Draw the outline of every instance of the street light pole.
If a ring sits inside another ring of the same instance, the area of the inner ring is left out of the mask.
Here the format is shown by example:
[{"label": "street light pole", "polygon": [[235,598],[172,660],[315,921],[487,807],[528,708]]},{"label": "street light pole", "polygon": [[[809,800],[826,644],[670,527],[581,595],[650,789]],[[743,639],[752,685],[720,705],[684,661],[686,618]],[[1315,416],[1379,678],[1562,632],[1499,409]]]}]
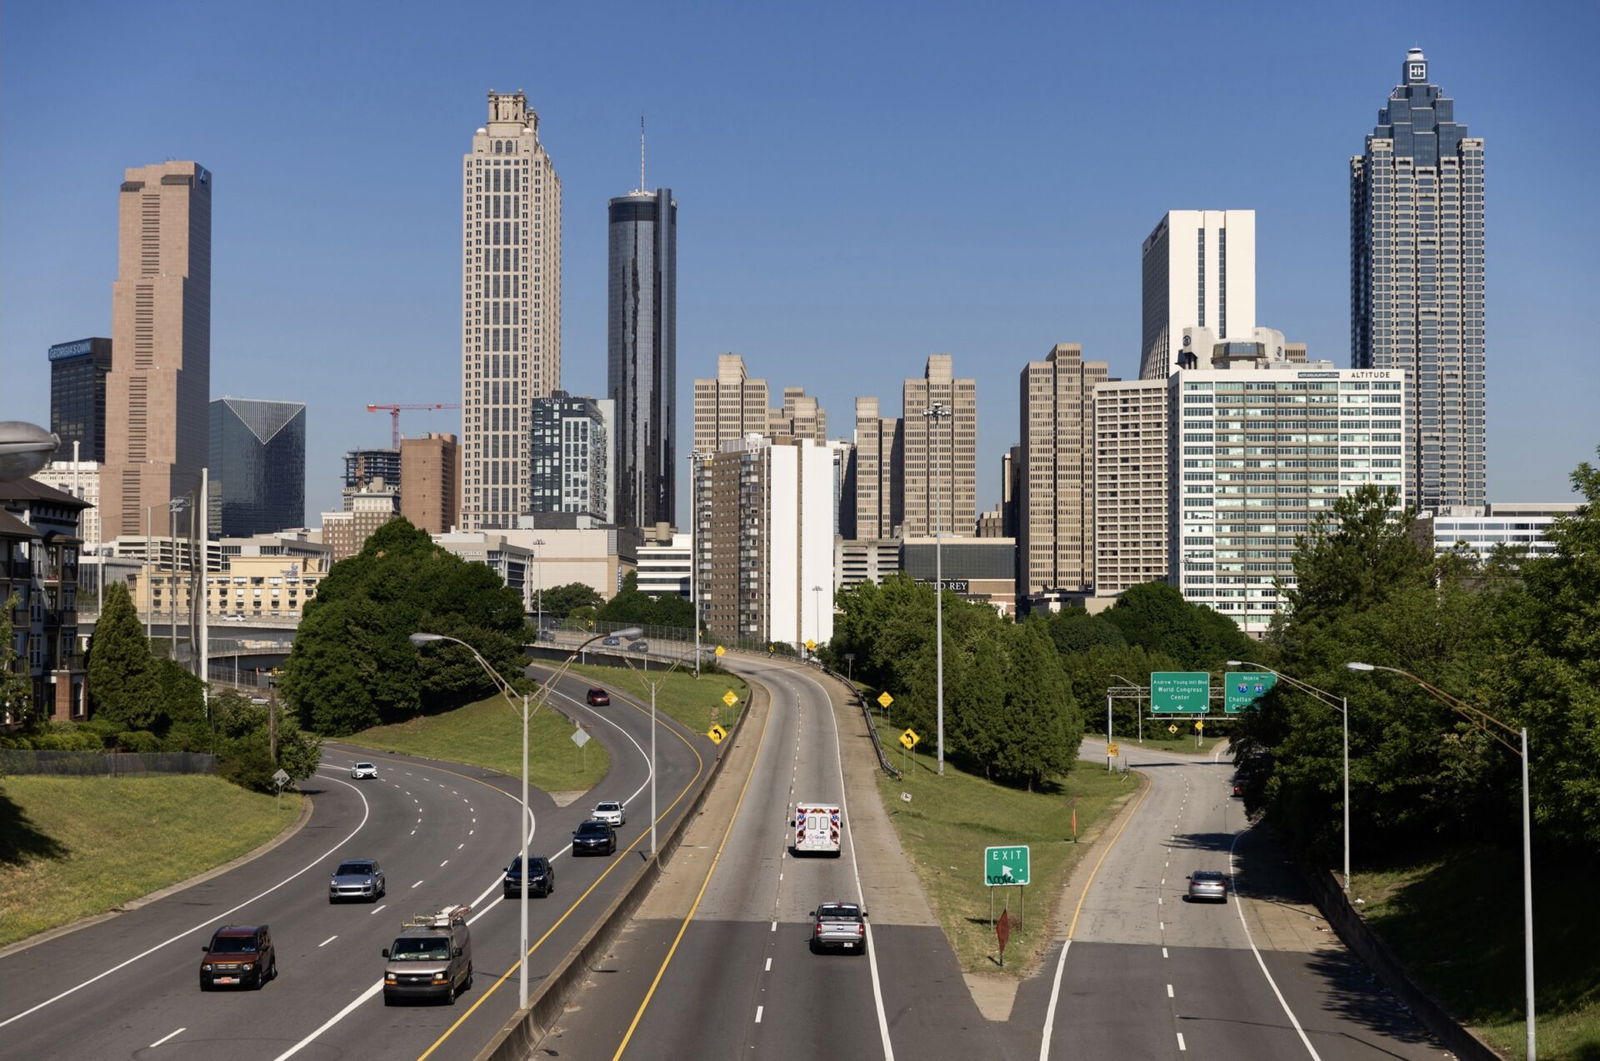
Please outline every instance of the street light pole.
[{"label": "street light pole", "polygon": [[176,536],[176,515],[188,506],[188,499],[181,497],[169,498],[169,550],[170,564],[168,570],[167,589],[169,597],[169,657],[176,662],[176,636],[177,602],[176,587],[178,562]]},{"label": "street light pole", "polygon": [[[941,524],[942,492],[936,492],[934,530],[936,553],[936,687],[937,773],[942,776],[944,772],[944,702],[942,612],[942,528]],[[939,420],[951,418],[952,412],[941,403],[935,402],[923,412],[925,421],[931,419],[933,424],[932,435],[937,437]],[[935,472],[927,479],[930,489],[937,490],[933,480],[938,478],[936,438],[932,438],[928,444],[934,450]]]},{"label": "street light pole", "polygon": [[1246,666],[1270,673],[1294,687],[1315,697],[1340,712],[1342,721],[1342,804],[1343,885],[1346,896],[1350,894],[1351,866],[1351,849],[1349,745],[1349,714],[1347,697],[1333,694],[1296,678],[1257,663],[1237,660],[1227,660],[1227,666]]},{"label": "street light pole", "polygon": [[820,615],[820,594],[822,591],[822,586],[818,585],[813,587],[814,601],[814,630],[813,639],[821,641]]},{"label": "street light pole", "polygon": [[691,597],[694,615],[695,659],[695,674],[697,681],[701,675],[701,610],[699,598],[699,580],[698,573],[701,538],[700,531],[700,464],[704,458],[700,453],[691,452],[688,456],[691,466],[691,520],[690,563]]},{"label": "street light pole", "polygon": [[[1536,1009],[1534,983],[1534,952],[1531,847],[1531,822],[1528,739],[1526,726],[1513,728],[1486,711],[1469,704],[1409,672],[1398,668],[1353,661],[1345,665],[1351,670],[1360,672],[1385,671],[1408,678],[1520,758],[1523,875],[1524,955],[1526,1029],[1525,1054],[1528,1061],[1536,1061]],[[1491,726],[1519,739],[1517,746],[1493,730]]]},{"label": "street light pole", "polygon": [[537,581],[537,600],[536,641],[544,639],[544,630],[542,618],[542,567],[539,556],[538,549],[547,543],[542,539],[535,539],[530,544],[533,550],[533,554]]}]

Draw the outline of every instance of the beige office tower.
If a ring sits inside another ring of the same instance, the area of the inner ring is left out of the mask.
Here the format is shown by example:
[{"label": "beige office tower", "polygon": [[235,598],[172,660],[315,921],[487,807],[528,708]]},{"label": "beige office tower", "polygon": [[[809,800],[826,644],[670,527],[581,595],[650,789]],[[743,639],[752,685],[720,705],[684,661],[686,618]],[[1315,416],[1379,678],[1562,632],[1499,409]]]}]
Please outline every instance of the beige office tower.
[{"label": "beige office tower", "polygon": [[826,415],[815,397],[806,395],[803,388],[785,387],[783,391],[783,401],[781,409],[770,410],[767,434],[771,436],[784,436],[810,439],[821,444],[827,442],[826,427]]},{"label": "beige office tower", "polygon": [[488,94],[489,123],[475,132],[463,169],[462,457],[461,526],[468,531],[516,527],[517,517],[529,511],[531,467],[531,403],[560,387],[561,183],[538,136],[538,117],[520,92]]},{"label": "beige office tower", "polygon": [[704,455],[718,452],[722,441],[742,438],[749,434],[767,435],[769,431],[771,412],[768,407],[768,387],[766,381],[748,378],[742,355],[730,354],[719,355],[716,378],[694,380],[694,421],[693,452]]},{"label": "beige office tower", "polygon": [[953,360],[950,354],[933,354],[928,359],[923,379],[906,379],[903,389],[904,476],[903,481],[903,538],[934,536],[936,523],[943,534],[972,535],[976,518],[976,380],[953,378]]},{"label": "beige office tower", "polygon": [[1101,382],[1093,392],[1094,434],[1094,583],[1096,596],[1112,596],[1140,583],[1165,580],[1168,574],[1169,480],[1169,441],[1168,388],[1166,379]]},{"label": "beige office tower", "polygon": [[1253,210],[1170,210],[1141,245],[1142,317],[1141,378],[1165,378],[1178,368],[1183,351],[1181,337],[1185,327],[1205,327],[1223,339],[1249,336],[1255,327],[1255,215]]},{"label": "beige office tower", "polygon": [[1082,591],[1092,586],[1094,571],[1093,485],[1094,465],[1094,388],[1108,379],[1107,363],[1083,360],[1079,344],[1057,344],[1041,362],[1029,362],[1020,375],[1021,442],[1018,469],[1018,598],[1048,590]]},{"label": "beige office tower", "polygon": [[899,485],[903,477],[903,435],[901,419],[880,417],[879,399],[872,397],[858,397],[855,402],[854,540],[880,540],[892,538],[903,520],[902,495]]},{"label": "beige office tower", "polygon": [[400,513],[413,525],[431,534],[441,534],[451,531],[457,524],[459,449],[455,434],[430,433],[421,437],[403,439],[400,448],[401,485],[400,496]]},{"label": "beige office tower", "polygon": [[[113,285],[113,363],[106,380],[106,461],[101,480],[102,538],[165,533],[170,524],[169,500],[197,493],[209,446],[209,389],[212,183],[210,172],[195,162],[167,162],[126,170],[120,193],[118,277]],[[186,528],[188,515],[182,515],[178,525]]]}]

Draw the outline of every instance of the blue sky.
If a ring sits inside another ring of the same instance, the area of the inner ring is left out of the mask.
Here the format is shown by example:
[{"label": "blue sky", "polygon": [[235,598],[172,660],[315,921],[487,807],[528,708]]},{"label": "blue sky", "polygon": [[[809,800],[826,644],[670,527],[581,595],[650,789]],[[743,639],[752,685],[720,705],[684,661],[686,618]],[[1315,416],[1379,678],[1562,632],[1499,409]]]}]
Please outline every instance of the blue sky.
[{"label": "blue sky", "polygon": [[[1392,4],[967,4],[562,4],[280,2],[268,5],[156,0],[147,3],[8,4],[0,13],[0,418],[48,423],[48,345],[109,331],[121,170],[170,158],[197,160],[215,172],[212,394],[307,402],[309,515],[336,507],[344,450],[387,443],[389,422],[365,403],[459,401],[459,164],[492,90],[526,89],[564,187],[563,386],[576,393],[605,394],[605,201],[638,183],[638,115],[648,115],[650,184],[671,186],[680,205],[679,431],[688,452],[690,380],[714,374],[718,353],[741,352],[753,376],[820,396],[834,437],[849,436],[858,394],[898,411],[901,382],[938,351],[979,384],[980,508],[999,500],[999,455],[1016,440],[1018,373],[1057,342],[1077,342],[1120,377],[1137,376],[1140,242],[1168,208],[1250,208],[1257,211],[1258,318],[1337,364],[1349,364],[1347,158],[1359,152],[1410,46],[1420,46],[1472,134],[1486,138],[1490,499],[1570,500],[1569,472],[1600,443],[1600,359],[1581,337],[1595,332],[1599,88],[1592,72],[1600,4]],[[456,413],[414,413],[401,421],[407,433],[459,429]]]}]

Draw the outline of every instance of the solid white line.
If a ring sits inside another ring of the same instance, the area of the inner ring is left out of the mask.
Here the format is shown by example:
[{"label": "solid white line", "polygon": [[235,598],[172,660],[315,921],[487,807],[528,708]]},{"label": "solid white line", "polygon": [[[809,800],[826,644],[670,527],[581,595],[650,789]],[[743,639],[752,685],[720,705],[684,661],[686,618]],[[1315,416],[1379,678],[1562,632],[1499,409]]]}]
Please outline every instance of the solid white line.
[{"label": "solid white line", "polygon": [[324,947],[329,943],[338,938],[337,934],[329,937],[325,940],[318,944],[318,948]]},{"label": "solid white line", "polygon": [[239,910],[263,898],[325,862],[327,858],[357,835],[370,817],[370,806],[358,787],[336,777],[330,779],[351,788],[362,801],[363,815],[352,831],[338,841],[326,851],[316,856],[315,860],[271,886],[231,908],[188,928],[101,972],[94,976],[0,1022],[0,1029],[77,992],[125,968],[135,962],[205,927],[225,919]]},{"label": "solid white line", "polygon": [[187,1028],[181,1027],[172,1032],[153,1043],[148,1046],[147,1049],[153,1049],[160,1046],[181,1033]]},{"label": "solid white line", "polygon": [[755,1024],[761,1024],[764,1006],[758,1005],[755,1014]]},{"label": "solid white line", "polygon": [[1067,955],[1072,941],[1068,939],[1064,941],[1054,977],[1041,1040],[1040,1061],[1048,1061],[1049,1050],[1053,1029],[1053,1025],[1060,994],[1060,987]]},{"label": "solid white line", "polygon": [[1186,1045],[1183,1034],[1180,1031],[1177,1035],[1177,1041],[1179,1052],[1186,1052]]},{"label": "solid white line", "polygon": [[[1267,968],[1263,958],[1254,941],[1244,914],[1244,906],[1236,886],[1234,903],[1241,925],[1244,929],[1247,940],[1261,970],[1284,1012],[1288,1017],[1311,1058],[1321,1061],[1320,1056],[1314,1048],[1298,1020],[1285,999]],[[1236,834],[1229,850],[1229,868],[1230,878],[1237,879],[1236,862],[1234,850],[1239,839],[1245,834],[1241,832]]]},{"label": "solid white line", "polygon": [[770,972],[772,959],[769,957],[766,959],[764,971]]}]

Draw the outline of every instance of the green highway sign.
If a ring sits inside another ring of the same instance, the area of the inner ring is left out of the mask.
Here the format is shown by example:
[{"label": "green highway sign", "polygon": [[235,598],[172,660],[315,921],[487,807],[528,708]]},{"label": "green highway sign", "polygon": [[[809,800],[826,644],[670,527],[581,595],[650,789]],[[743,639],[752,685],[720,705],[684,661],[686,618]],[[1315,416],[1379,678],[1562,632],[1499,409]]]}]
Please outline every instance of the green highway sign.
[{"label": "green highway sign", "polygon": [[989,887],[1026,885],[1030,883],[1030,849],[1027,845],[984,848],[984,883]]},{"label": "green highway sign", "polygon": [[1263,671],[1227,672],[1225,676],[1224,708],[1226,713],[1236,713],[1253,707],[1257,701],[1275,686],[1278,676],[1274,673]]},{"label": "green highway sign", "polygon": [[1150,677],[1151,713],[1206,714],[1209,710],[1210,676],[1209,672],[1153,672]]}]

